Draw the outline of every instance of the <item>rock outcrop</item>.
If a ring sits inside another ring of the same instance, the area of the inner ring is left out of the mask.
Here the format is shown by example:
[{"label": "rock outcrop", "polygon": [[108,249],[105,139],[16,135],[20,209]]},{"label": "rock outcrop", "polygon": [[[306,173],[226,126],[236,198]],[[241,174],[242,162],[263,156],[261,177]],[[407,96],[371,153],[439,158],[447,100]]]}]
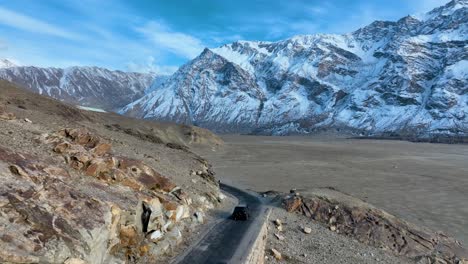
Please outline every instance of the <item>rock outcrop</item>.
[{"label": "rock outcrop", "polygon": [[181,242],[186,231],[201,223],[206,210],[215,206],[219,197],[215,192],[203,197],[183,190],[172,181],[141,161],[117,155],[112,150],[112,145],[101,137],[83,128],[73,129],[66,128],[54,133],[41,135],[36,139],[50,153],[40,157],[20,152],[0,146],[0,177],[2,181],[0,188],[0,262],[30,263],[156,263],[162,254],[177,247]]},{"label": "rock outcrop", "polygon": [[283,205],[288,212],[295,212],[303,215],[327,226],[331,231],[353,237],[363,243],[388,250],[398,255],[406,256],[416,260],[420,263],[459,263],[468,258],[468,250],[457,241],[441,233],[433,232],[420,226],[409,223],[358,199],[331,189],[318,189],[314,190],[301,192],[301,195],[288,195],[284,197]]}]

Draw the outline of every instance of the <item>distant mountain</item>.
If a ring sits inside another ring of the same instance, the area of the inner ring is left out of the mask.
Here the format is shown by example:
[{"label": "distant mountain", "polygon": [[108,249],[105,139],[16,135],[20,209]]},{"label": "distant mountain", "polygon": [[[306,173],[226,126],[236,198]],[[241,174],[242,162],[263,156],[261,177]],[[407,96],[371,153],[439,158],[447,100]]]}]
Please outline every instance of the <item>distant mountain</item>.
[{"label": "distant mountain", "polygon": [[7,59],[0,59],[0,68],[6,68],[13,67],[18,66],[16,65],[12,62]]},{"label": "distant mountain", "polygon": [[40,94],[47,95],[60,100],[79,105],[100,108],[110,111],[114,111],[139,98],[145,94],[145,90],[149,88],[154,81],[160,78],[160,76],[153,74],[113,71],[107,69],[95,67],[71,67],[63,69],[59,68],[42,68],[30,66],[18,67],[10,67],[6,68],[0,67],[0,79],[4,79],[31,90]]},{"label": "distant mountain", "polygon": [[207,49],[195,59],[182,67],[173,75],[146,95],[123,108],[120,113],[145,119],[166,120],[198,125],[219,132],[232,132],[278,134],[309,133],[318,130],[344,130],[366,134],[375,134],[393,132],[424,136],[435,134],[468,134],[468,0],[455,0],[422,16],[407,16],[395,22],[377,21],[352,33],[341,35],[303,35],[276,42],[240,41],[211,50]]}]

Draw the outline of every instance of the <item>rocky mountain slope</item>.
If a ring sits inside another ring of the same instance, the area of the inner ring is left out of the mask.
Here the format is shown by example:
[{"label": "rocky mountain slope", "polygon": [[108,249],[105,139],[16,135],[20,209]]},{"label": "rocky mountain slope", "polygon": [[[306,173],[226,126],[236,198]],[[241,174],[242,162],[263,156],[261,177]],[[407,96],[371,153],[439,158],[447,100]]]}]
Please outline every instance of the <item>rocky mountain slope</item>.
[{"label": "rocky mountain slope", "polygon": [[123,117],[115,114],[90,112],[32,93],[0,79],[0,177],[2,181],[0,188],[0,263],[167,263],[168,254],[173,254],[209,216],[209,210],[220,204],[224,197],[220,192],[209,163],[199,156],[193,153],[192,149],[200,147],[215,147],[223,143],[218,137],[206,130],[194,127],[143,121]]},{"label": "rocky mountain slope", "polygon": [[107,69],[95,67],[72,67],[63,69],[59,68],[42,68],[30,66],[18,67],[6,61],[3,68],[0,65],[0,78],[14,83],[37,93],[49,96],[60,100],[79,105],[104,109],[110,111],[118,109],[144,95],[146,90],[151,86],[151,83],[160,78],[157,74],[153,74],[113,71]]},{"label": "rocky mountain slope", "polygon": [[195,59],[182,67],[157,89],[123,108],[120,113],[145,119],[168,120],[205,127],[218,132],[232,132],[278,134],[307,133],[318,130],[336,130],[367,134],[397,133],[424,136],[437,134],[468,135],[468,0],[454,0],[445,5],[421,16],[407,16],[395,22],[377,21],[352,33],[341,35],[303,35],[276,42],[240,41],[211,50],[207,49]]}]

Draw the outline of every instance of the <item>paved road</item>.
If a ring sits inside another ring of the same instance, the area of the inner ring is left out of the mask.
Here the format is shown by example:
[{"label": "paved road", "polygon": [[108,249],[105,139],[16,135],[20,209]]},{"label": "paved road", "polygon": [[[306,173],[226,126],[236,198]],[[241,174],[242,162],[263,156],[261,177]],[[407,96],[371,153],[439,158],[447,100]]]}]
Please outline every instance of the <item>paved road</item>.
[{"label": "paved road", "polygon": [[204,238],[200,241],[187,252],[174,262],[180,264],[194,264],[201,263],[205,264],[232,263],[240,263],[245,256],[246,252],[251,246],[258,233],[260,225],[263,221],[261,217],[265,211],[265,207],[257,196],[251,194],[231,186],[221,184],[221,189],[226,192],[230,193],[238,199],[240,204],[245,204],[249,206],[250,219],[246,221],[235,221],[230,219],[226,219],[217,224],[206,234]]}]

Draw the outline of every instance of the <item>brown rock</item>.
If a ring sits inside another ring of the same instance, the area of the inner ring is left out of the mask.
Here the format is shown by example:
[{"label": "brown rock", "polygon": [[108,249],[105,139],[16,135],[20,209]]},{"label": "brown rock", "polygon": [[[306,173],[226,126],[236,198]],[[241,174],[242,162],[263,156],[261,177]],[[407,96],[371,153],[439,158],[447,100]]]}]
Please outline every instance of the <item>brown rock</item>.
[{"label": "brown rock", "polygon": [[296,197],[293,197],[284,201],[284,205],[285,209],[289,212],[293,212],[294,211],[302,205],[302,200],[300,197],[294,196]]},{"label": "brown rock", "polygon": [[111,169],[109,173],[112,180],[117,182],[121,182],[122,181],[127,177],[125,173],[122,171],[118,169]]},{"label": "brown rock", "polygon": [[166,211],[175,211],[177,208],[178,204],[174,202],[168,201],[164,203],[163,202],[163,206]]},{"label": "brown rock", "polygon": [[139,240],[139,237],[137,232],[135,226],[121,226],[119,236],[121,245],[125,247],[133,247],[137,245]]},{"label": "brown rock", "polygon": [[88,154],[84,152],[79,152],[75,154],[71,157],[82,163],[83,164],[85,164],[93,158]]},{"label": "brown rock", "polygon": [[128,187],[136,191],[140,191],[144,188],[143,187],[141,184],[134,180],[130,178],[124,178],[120,183],[123,185]]},{"label": "brown rock", "polygon": [[120,167],[119,166],[119,162],[117,158],[113,157],[110,157],[105,160],[107,167],[107,168],[111,169]]},{"label": "brown rock", "polygon": [[95,163],[94,163],[90,165],[86,168],[86,172],[85,170],[86,175],[96,177],[99,175],[100,169],[99,164]]},{"label": "brown rock", "polygon": [[95,155],[100,156],[107,154],[110,152],[112,147],[111,144],[105,143],[98,143],[92,150],[92,151]]},{"label": "brown rock", "polygon": [[127,169],[131,169],[133,167],[138,167],[142,165],[142,161],[137,160],[124,157],[119,157],[118,159],[119,169],[126,171]]},{"label": "brown rock", "polygon": [[89,176],[98,177],[105,173],[110,173],[111,169],[108,168],[108,163],[106,163],[104,159],[98,158],[96,158],[92,160],[91,159],[90,164],[86,169],[85,173]]},{"label": "brown rock", "polygon": [[140,256],[143,256],[147,254],[149,250],[149,246],[146,244],[144,245],[142,245],[139,249]]},{"label": "brown rock", "polygon": [[154,190],[158,190],[166,192],[169,192],[173,190],[173,189],[177,186],[173,183],[167,178],[156,173],[155,175],[151,175],[144,173],[143,173],[138,177],[138,181],[149,189]]},{"label": "brown rock", "polygon": [[88,163],[91,159],[91,155],[90,157],[87,153],[82,152],[78,152],[78,153],[72,155],[69,159],[69,163],[71,167],[77,170],[81,170],[82,168],[86,167]]},{"label": "brown rock", "polygon": [[83,146],[90,147],[88,148],[93,148],[98,144],[100,140],[99,137],[92,135],[87,129],[81,128],[77,128],[79,129],[67,129],[65,130],[68,137],[72,138],[74,142]]},{"label": "brown rock", "polygon": [[71,144],[67,142],[63,142],[58,144],[54,147],[54,149],[53,150],[58,153],[62,154],[66,152],[67,150],[71,148]]}]

